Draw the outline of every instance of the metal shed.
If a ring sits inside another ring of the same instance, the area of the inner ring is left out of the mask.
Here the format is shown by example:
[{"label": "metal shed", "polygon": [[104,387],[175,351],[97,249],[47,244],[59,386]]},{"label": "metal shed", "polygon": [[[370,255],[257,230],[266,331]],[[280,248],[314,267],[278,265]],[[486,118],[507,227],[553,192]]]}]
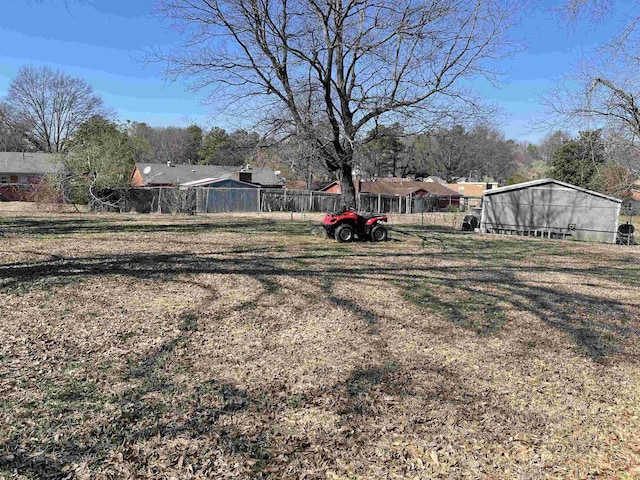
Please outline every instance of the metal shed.
[{"label": "metal shed", "polygon": [[480,228],[483,233],[493,233],[553,238],[615,243],[622,200],[553,179],[546,178],[486,191],[483,196],[483,205]]}]

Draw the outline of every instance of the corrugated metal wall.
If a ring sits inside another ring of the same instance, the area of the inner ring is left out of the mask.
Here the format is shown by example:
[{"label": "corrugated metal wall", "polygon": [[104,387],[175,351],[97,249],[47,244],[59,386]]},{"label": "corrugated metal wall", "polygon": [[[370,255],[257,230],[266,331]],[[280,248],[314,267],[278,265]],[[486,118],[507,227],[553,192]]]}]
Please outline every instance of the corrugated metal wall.
[{"label": "corrugated metal wall", "polygon": [[504,192],[485,195],[481,228],[486,232],[558,238],[568,238],[580,240],[614,243],[617,230],[620,204],[612,200],[553,183],[547,183]]},{"label": "corrugated metal wall", "polygon": [[198,193],[198,200],[196,212],[200,213],[216,213],[239,212],[254,212],[259,211],[260,203],[260,190],[256,188],[206,188],[202,189],[197,189]]}]

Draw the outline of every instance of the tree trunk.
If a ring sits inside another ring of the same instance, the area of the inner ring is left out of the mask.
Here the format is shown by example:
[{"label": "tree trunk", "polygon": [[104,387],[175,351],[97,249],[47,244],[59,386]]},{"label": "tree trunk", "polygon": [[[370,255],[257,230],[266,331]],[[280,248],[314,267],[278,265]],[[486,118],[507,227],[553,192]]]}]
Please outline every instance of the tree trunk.
[{"label": "tree trunk", "polygon": [[339,171],[341,191],[342,191],[342,198],[343,204],[347,207],[356,208],[356,193],[353,181],[352,166],[347,162],[343,162]]}]

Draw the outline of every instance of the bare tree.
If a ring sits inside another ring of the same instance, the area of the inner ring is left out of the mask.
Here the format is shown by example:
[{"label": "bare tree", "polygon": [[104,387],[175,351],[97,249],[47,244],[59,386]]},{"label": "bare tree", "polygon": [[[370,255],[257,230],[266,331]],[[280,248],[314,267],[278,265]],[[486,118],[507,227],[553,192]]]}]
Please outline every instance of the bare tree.
[{"label": "bare tree", "polygon": [[10,84],[5,101],[12,112],[12,121],[25,127],[25,136],[39,150],[47,152],[59,152],[64,150],[68,139],[75,133],[78,127],[95,115],[107,115],[108,111],[104,106],[102,100],[84,80],[72,77],[60,71],[56,71],[46,66],[39,67],[25,66],[20,69],[16,77]]},{"label": "bare tree", "polygon": [[477,125],[468,133],[469,141],[469,155],[470,169],[476,170],[483,178],[487,177],[492,178],[496,181],[500,181],[505,180],[517,171],[518,167],[517,161],[517,149],[515,143],[506,139],[503,133],[497,128],[491,125]]},{"label": "bare tree", "polygon": [[436,175],[444,179],[448,182],[455,182],[458,177],[466,176],[474,166],[471,160],[471,151],[470,136],[463,126],[458,125],[449,130],[441,130],[433,132],[425,136],[426,140],[418,151],[421,158],[421,169],[431,175]]},{"label": "bare tree", "polygon": [[[637,141],[640,137],[640,47],[640,4],[629,2],[631,9],[627,12],[628,20],[607,43],[601,45],[570,75],[555,89],[547,95],[546,102],[549,107],[565,124],[572,123],[579,127],[596,128],[609,127],[623,132],[629,141]],[[593,27],[606,20],[620,5],[613,0],[567,0],[560,10],[569,23],[574,25],[586,15]]]},{"label": "bare tree", "polygon": [[8,105],[0,104],[0,151],[10,152],[15,151],[21,152],[30,150],[31,146],[26,140],[24,136],[25,126],[20,124],[14,120],[11,110]]},{"label": "bare tree", "polygon": [[611,14],[614,8],[614,0],[565,0],[558,9],[568,24],[575,25],[582,16],[588,15],[592,24],[596,24],[602,21],[603,19]]},{"label": "bare tree", "polygon": [[401,117],[416,120],[433,120],[465,105],[467,111],[477,107],[462,81],[479,75],[494,78],[489,62],[513,51],[514,46],[505,40],[517,10],[517,0],[477,0],[470,2],[451,0],[404,1],[398,0],[156,0],[159,14],[170,19],[186,38],[184,45],[170,53],[160,53],[154,58],[167,61],[169,78],[186,77],[193,79],[192,87],[212,89],[212,97],[229,103],[242,102],[243,107],[273,119],[279,131],[286,130],[313,143],[329,169],[340,178],[345,204],[355,205],[355,191],[352,178],[354,152],[366,131],[379,119],[384,123],[392,123]]},{"label": "bare tree", "polygon": [[175,127],[151,128],[150,131],[151,135],[149,139],[154,153],[154,161],[161,163],[165,163],[169,162],[178,164],[187,163],[187,150],[189,146],[189,134],[185,128]]},{"label": "bare tree", "polygon": [[[621,167],[631,174],[631,179],[625,175],[619,176],[618,186],[617,190],[628,190],[632,188],[633,180],[640,176],[640,147],[637,142],[630,141],[629,137],[618,129],[609,129],[604,132],[604,138],[607,160],[612,163]],[[609,186],[613,183],[609,181]]]},{"label": "bare tree", "polygon": [[[269,149],[280,165],[278,168],[284,167],[284,175],[287,181],[303,180],[305,188],[311,189],[316,181],[326,179],[329,173],[326,168],[326,164],[322,160],[314,144],[300,138],[294,137],[289,138],[285,141],[279,142]],[[325,183],[329,183],[328,179]]]},{"label": "bare tree", "polygon": [[557,130],[548,134],[542,139],[537,147],[537,150],[541,159],[546,163],[550,163],[554,152],[564,144],[571,140],[571,135],[568,133],[561,130]]}]

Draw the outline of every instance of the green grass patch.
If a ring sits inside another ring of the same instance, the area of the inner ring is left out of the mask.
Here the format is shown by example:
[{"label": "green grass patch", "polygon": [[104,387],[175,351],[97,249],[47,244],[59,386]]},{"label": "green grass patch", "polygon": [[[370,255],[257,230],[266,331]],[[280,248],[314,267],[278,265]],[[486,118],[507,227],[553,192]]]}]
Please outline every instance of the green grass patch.
[{"label": "green grass patch", "polygon": [[197,326],[198,322],[197,316],[193,313],[189,312],[186,312],[180,315],[181,322],[180,326],[180,330],[188,332],[197,330]]}]

